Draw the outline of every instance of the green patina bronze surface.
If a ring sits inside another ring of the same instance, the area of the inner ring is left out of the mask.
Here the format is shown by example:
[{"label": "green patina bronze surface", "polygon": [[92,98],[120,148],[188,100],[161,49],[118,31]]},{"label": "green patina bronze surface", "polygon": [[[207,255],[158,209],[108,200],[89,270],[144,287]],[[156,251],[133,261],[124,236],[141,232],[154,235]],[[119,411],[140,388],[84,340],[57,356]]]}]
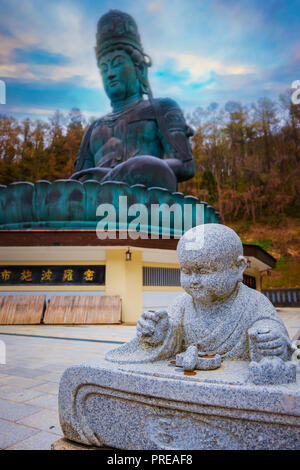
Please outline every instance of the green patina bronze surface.
[{"label": "green patina bronze surface", "polygon": [[75,165],[76,172],[71,178],[83,181],[89,179],[100,181],[121,181],[131,185],[140,183],[148,187],[152,186],[165,188],[171,191],[177,191],[177,181],[186,181],[195,175],[195,165],[189,139],[193,132],[186,124],[184,117],[177,103],[169,98],[153,99],[148,79],[148,69],[151,64],[149,57],[144,53],[136,24],[132,17],[119,11],[113,10],[104,15],[98,22],[96,53],[98,66],[100,70],[105,91],[111,103],[112,112],[94,122],[88,130],[82,142]]},{"label": "green patina bronze surface", "polygon": [[[165,204],[169,207],[176,203],[182,208],[182,229],[184,225],[184,205],[190,205],[192,213],[191,225],[196,225],[196,207],[202,205],[204,212],[204,223],[219,223],[219,215],[212,207],[191,196],[185,196],[181,193],[176,192],[172,193],[165,189],[152,187],[147,189],[144,185],[136,185],[130,186],[124,183],[88,181],[83,183],[71,180],[59,180],[52,183],[45,181],[40,181],[34,184],[22,182],[0,187],[0,230],[11,230],[49,228],[58,229],[96,228],[97,224],[105,215],[97,216],[96,212],[99,205],[104,204],[110,204],[115,208],[116,216],[116,229],[127,229],[130,223],[137,215],[128,216],[121,223],[119,219],[120,197],[127,197],[126,202],[128,208],[138,201],[149,210],[149,218],[145,226],[140,229],[150,232],[151,228],[158,233],[162,234],[164,225],[162,219],[156,227],[152,227],[150,217],[152,204],[161,205]],[[171,234],[175,234],[171,215]],[[181,235],[184,230],[179,230],[176,234]]]},{"label": "green patina bronze surface", "polygon": [[[143,204],[149,212],[152,204],[165,205],[165,215],[173,204],[178,204],[182,209],[182,228],[178,228],[171,216],[171,235],[182,235],[183,228],[187,229],[185,206],[192,210],[191,227],[197,224],[196,215],[200,206],[204,209],[202,223],[219,223],[219,215],[213,208],[191,196],[185,196],[177,191],[177,183],[193,177],[195,172],[195,165],[189,139],[192,134],[177,103],[169,98],[157,99],[153,98],[148,80],[148,69],[151,64],[150,58],[144,53],[136,24],[132,17],[124,13],[114,10],[109,12],[99,20],[96,39],[96,55],[105,91],[111,103],[112,113],[98,119],[88,129],[81,144],[75,164],[76,173],[68,180],[61,180],[51,183],[47,181],[39,181],[34,184],[22,182],[0,187],[0,230],[8,230],[45,228],[56,229],[95,228],[101,217],[96,215],[99,204],[111,204],[117,213],[115,224],[116,229],[126,229],[135,217],[131,215],[119,220],[120,196],[126,196],[128,206],[138,203]],[[154,227],[153,220],[148,219],[140,230],[148,232],[152,229],[158,233],[163,234],[164,220],[156,221]]]}]

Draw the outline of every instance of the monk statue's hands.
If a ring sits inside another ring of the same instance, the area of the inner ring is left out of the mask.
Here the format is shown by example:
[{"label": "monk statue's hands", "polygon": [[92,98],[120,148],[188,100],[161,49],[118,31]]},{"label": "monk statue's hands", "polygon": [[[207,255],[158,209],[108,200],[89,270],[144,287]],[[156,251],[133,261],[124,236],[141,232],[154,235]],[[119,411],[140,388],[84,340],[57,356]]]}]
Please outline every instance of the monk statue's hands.
[{"label": "monk statue's hands", "polygon": [[280,357],[285,360],[288,353],[288,341],[286,337],[282,333],[282,332],[267,326],[254,326],[248,330],[249,337],[258,353],[262,356],[267,357],[272,357],[276,356]]},{"label": "monk statue's hands", "polygon": [[163,342],[167,332],[169,324],[168,313],[164,310],[148,310],[143,312],[137,323],[137,337],[143,342],[147,343],[151,345],[157,345]]}]

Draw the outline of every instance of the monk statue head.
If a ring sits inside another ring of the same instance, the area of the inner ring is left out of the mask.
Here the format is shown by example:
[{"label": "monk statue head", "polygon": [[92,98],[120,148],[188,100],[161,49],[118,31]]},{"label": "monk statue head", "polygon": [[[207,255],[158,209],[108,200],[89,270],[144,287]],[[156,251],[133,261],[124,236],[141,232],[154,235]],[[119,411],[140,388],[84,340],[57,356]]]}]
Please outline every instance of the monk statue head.
[{"label": "monk statue head", "polygon": [[219,224],[206,224],[200,226],[194,227],[185,233],[178,243],[177,252],[181,270],[181,284],[185,291],[189,294],[196,300],[204,304],[213,304],[224,301],[236,291],[239,283],[243,281],[243,274],[247,264],[245,257],[243,255],[243,246],[241,241],[237,234],[227,226]]},{"label": "monk statue head", "polygon": [[97,62],[102,78],[105,91],[111,101],[113,108],[118,108],[118,104],[122,105],[127,102],[141,98],[145,94],[151,94],[148,79],[148,69],[151,65],[151,60],[148,55],[144,53],[141,42],[136,22],[130,15],[116,10],[111,10],[100,18],[97,28],[96,41],[96,54]]}]

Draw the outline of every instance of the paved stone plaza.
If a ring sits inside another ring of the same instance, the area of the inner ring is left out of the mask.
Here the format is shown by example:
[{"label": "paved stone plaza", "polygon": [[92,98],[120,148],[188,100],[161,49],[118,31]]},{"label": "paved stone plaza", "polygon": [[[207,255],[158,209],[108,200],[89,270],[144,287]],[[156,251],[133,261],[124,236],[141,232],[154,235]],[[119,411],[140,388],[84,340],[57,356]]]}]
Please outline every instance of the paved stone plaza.
[{"label": "paved stone plaza", "polygon": [[[67,367],[73,364],[104,356],[107,351],[116,346],[118,342],[129,341],[135,334],[135,327],[106,325],[94,326],[39,326],[0,326],[0,340],[5,341],[7,353],[6,365],[0,365],[0,448],[13,450],[24,449],[50,449],[51,444],[62,436],[58,419],[57,406],[57,400],[59,381],[62,374]],[[292,338],[300,328],[300,309],[280,309],[279,312]],[[62,339],[53,339],[57,337]]]},{"label": "paved stone plaza", "polygon": [[[0,365],[0,449],[50,449],[50,445],[62,435],[59,424],[57,411],[58,405],[58,389],[60,377],[66,368],[72,364],[104,356],[106,352],[118,344],[63,339],[53,339],[48,336],[70,337],[98,339],[116,341],[124,341],[134,336],[136,327],[126,326],[108,326],[73,327],[31,326],[0,326],[0,333],[6,332],[11,334],[0,335],[0,340],[5,342],[7,352],[6,365]],[[26,336],[13,336],[13,333],[31,335],[48,335],[44,338]]]}]

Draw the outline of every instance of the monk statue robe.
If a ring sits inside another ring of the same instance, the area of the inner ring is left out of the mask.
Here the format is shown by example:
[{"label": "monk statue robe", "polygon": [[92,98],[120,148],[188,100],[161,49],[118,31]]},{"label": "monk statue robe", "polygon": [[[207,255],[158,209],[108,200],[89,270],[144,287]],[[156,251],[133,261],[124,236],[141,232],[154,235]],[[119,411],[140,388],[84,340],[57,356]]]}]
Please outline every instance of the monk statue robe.
[{"label": "monk statue robe", "polygon": [[167,359],[175,358],[176,354],[183,352],[192,344],[197,344],[200,351],[209,351],[220,355],[224,359],[236,359],[248,361],[253,360],[258,362],[261,356],[249,337],[249,330],[257,325],[269,328],[271,326],[279,330],[288,343],[290,342],[285,326],[273,306],[267,298],[257,291],[251,289],[242,283],[232,304],[222,315],[217,323],[210,330],[200,316],[196,315],[192,297],[188,294],[180,294],[167,311],[169,323],[164,339],[160,344],[150,344],[144,341],[138,336],[131,341],[107,353],[106,359],[113,362],[128,363],[135,363],[150,362]]}]

